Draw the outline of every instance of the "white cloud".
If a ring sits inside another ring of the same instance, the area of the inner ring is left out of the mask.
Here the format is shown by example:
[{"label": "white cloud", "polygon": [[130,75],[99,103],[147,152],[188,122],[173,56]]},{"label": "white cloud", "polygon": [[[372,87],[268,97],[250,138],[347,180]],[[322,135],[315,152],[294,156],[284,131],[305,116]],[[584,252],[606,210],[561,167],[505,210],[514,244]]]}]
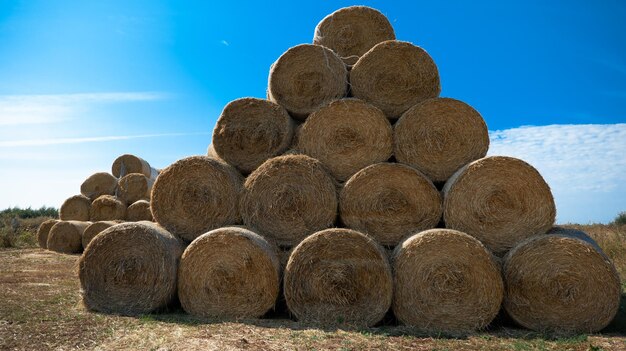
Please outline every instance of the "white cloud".
[{"label": "white cloud", "polygon": [[221,40],[221,43],[226,46],[229,46],[229,42],[228,42],[225,40]]}]

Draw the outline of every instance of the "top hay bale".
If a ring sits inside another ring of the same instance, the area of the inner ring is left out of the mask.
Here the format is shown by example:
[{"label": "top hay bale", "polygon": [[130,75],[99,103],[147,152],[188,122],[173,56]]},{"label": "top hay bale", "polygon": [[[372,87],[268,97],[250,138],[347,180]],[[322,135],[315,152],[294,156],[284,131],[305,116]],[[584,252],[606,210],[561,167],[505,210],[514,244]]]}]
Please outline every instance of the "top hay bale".
[{"label": "top hay bale", "polygon": [[81,194],[87,197],[93,201],[97,198],[102,195],[115,195],[116,193],[118,182],[117,178],[110,174],[106,172],[99,172],[90,176],[82,183],[80,188]]},{"label": "top hay bale", "polygon": [[115,177],[120,178],[128,174],[133,173],[140,173],[146,176],[146,177],[155,179],[159,173],[156,169],[152,168],[149,163],[145,160],[137,156],[129,154],[125,154],[120,156],[113,162],[112,167],[112,173]]},{"label": "top hay bale", "polygon": [[304,120],[311,113],[332,101],[346,96],[348,88],[348,72],[346,66],[340,58],[328,48],[318,45],[302,44],[291,48],[282,55],[272,66],[270,71],[268,89],[268,99],[283,106],[294,118]]},{"label": "top hay bale", "polygon": [[329,48],[335,52],[345,60],[356,56],[356,58],[360,57],[377,44],[383,41],[395,39],[395,34],[393,28],[387,18],[380,12],[372,8],[364,6],[352,6],[340,9],[327,16],[316,26],[313,41],[314,44],[321,45]]},{"label": "top hay bale", "polygon": [[389,40],[378,44],[360,58],[351,70],[350,79],[353,96],[366,101],[381,109],[389,119],[395,120],[411,107],[416,104],[427,99],[437,97],[441,90],[438,70],[433,60],[424,49],[407,42]]}]

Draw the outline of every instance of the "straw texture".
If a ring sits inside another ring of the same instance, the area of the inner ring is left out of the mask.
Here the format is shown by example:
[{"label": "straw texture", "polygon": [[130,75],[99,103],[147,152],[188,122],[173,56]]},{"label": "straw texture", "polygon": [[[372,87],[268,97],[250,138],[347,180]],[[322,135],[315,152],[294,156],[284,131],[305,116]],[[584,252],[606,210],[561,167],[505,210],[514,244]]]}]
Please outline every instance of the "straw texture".
[{"label": "straw texture", "polygon": [[102,195],[95,200],[92,204],[90,210],[90,214],[89,216],[91,221],[123,220],[125,219],[126,213],[126,205],[121,201],[117,197],[109,195]]},{"label": "straw texture", "polygon": [[59,213],[59,219],[65,221],[70,220],[83,221],[87,221],[90,219],[90,215],[91,203],[90,199],[83,195],[76,195],[71,197],[64,201],[60,208]]},{"label": "straw texture", "polygon": [[81,194],[93,200],[102,195],[116,195],[117,185],[118,181],[116,177],[106,172],[99,172],[90,176],[82,183],[80,188]]},{"label": "straw texture", "polygon": [[55,252],[71,254],[76,253],[80,253],[82,249],[82,234],[87,227],[91,224],[90,222],[72,221],[60,221],[52,226],[48,235],[47,246],[48,249]]}]

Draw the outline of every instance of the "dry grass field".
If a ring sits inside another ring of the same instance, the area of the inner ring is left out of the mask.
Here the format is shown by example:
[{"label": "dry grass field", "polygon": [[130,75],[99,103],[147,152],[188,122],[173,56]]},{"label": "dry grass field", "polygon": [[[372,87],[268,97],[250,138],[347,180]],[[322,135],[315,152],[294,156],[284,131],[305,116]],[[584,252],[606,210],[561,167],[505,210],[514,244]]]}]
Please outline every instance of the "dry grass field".
[{"label": "dry grass field", "polygon": [[[176,306],[166,313],[136,317],[124,317],[87,312],[79,302],[79,284],[75,268],[78,256],[56,254],[33,247],[34,242],[24,233],[18,242],[18,248],[0,248],[0,350],[63,350],[86,349],[109,350],[235,350],[434,350],[626,350],[626,283],[622,284],[623,290],[622,306],[616,320],[600,334],[560,338],[518,328],[506,321],[498,321],[488,331],[455,338],[443,335],[423,335],[408,328],[391,324],[375,328],[352,330],[326,330],[292,321],[285,312],[275,312],[271,318],[256,320],[228,321],[202,320],[187,316]],[[578,227],[593,236],[612,258],[618,268],[623,282],[626,281],[626,226],[591,225]]]}]

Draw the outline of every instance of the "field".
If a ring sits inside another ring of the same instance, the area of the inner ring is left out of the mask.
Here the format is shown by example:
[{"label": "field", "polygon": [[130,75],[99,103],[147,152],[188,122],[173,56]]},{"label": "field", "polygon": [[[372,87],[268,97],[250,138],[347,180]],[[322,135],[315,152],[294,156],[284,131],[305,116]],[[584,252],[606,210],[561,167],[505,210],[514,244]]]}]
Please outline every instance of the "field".
[{"label": "field", "polygon": [[[458,337],[438,335],[424,335],[405,327],[391,325],[359,330],[326,330],[292,321],[285,312],[275,312],[271,319],[234,321],[201,320],[186,315],[176,306],[166,313],[136,317],[123,317],[87,312],[79,303],[79,284],[76,274],[77,256],[56,254],[34,247],[33,230],[38,220],[30,220],[21,232],[14,235],[8,248],[0,248],[0,350],[92,349],[191,350],[230,350],[234,349],[257,350],[468,350],[626,350],[626,283],[622,284],[622,305],[616,320],[600,334],[561,338],[520,329],[505,321],[498,322],[489,330],[480,333]],[[620,272],[622,282],[626,282],[626,226],[593,225],[589,226],[574,226],[586,231],[596,239],[614,261]],[[6,242],[5,233],[1,239]]]}]

